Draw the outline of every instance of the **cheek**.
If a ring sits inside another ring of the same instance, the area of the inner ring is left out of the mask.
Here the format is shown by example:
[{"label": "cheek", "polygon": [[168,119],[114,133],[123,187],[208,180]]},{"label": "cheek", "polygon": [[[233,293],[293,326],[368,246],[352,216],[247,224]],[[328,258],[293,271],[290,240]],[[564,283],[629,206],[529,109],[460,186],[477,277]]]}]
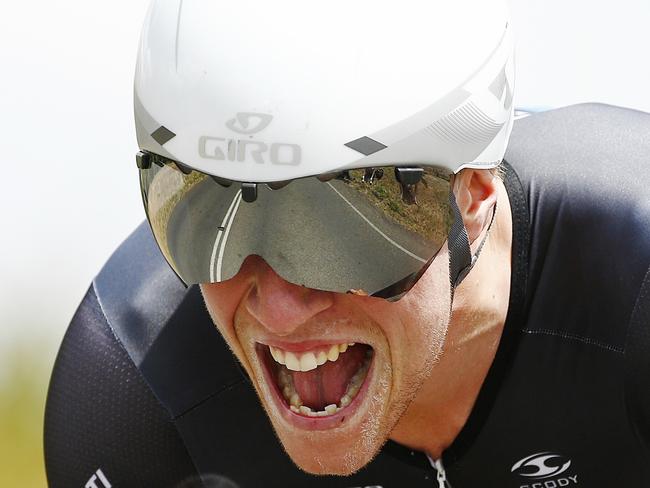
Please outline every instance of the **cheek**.
[{"label": "cheek", "polygon": [[216,327],[232,351],[250,375],[252,371],[246,355],[235,330],[234,319],[236,313],[246,296],[250,288],[246,283],[234,278],[225,282],[210,284],[200,284],[201,289],[207,309]]},{"label": "cheek", "polygon": [[399,301],[394,304],[399,310],[399,322],[401,326],[401,337],[395,338],[395,343],[399,344],[400,350],[395,352],[400,355],[394,359],[413,373],[418,372],[424,373],[430,369],[441,354],[447,332],[450,319],[451,301],[451,289],[448,276],[448,258],[446,253],[442,253],[435,260],[415,286]]},{"label": "cheek", "polygon": [[235,278],[225,282],[208,284],[201,284],[200,287],[207,309],[213,321],[218,328],[227,339],[232,339],[233,331],[233,321],[236,310],[242,301],[248,289],[245,282],[238,282]]},{"label": "cheek", "polygon": [[[449,281],[448,256],[445,247],[412,289],[396,303],[370,298],[363,299],[356,303],[382,330],[388,341],[394,363],[422,363],[427,361],[426,357],[432,352],[438,355],[445,338],[450,317],[451,303],[451,290]],[[354,297],[356,302],[359,297]]]},{"label": "cheek", "polygon": [[416,284],[399,303],[404,305],[413,320],[429,326],[425,327],[429,333],[444,335],[450,318],[451,304],[451,287],[449,279],[449,258],[446,245]]}]

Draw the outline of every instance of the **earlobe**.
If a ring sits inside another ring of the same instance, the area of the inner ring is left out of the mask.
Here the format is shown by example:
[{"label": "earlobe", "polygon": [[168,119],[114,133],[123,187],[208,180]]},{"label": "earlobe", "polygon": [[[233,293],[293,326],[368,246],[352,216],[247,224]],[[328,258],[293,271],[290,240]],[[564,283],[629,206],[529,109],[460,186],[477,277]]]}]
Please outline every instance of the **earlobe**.
[{"label": "earlobe", "polygon": [[486,170],[464,169],[456,176],[454,183],[454,190],[457,202],[471,243],[480,235],[484,227],[488,224],[491,214],[490,212],[496,201],[497,195],[497,187],[495,177],[490,171]]}]

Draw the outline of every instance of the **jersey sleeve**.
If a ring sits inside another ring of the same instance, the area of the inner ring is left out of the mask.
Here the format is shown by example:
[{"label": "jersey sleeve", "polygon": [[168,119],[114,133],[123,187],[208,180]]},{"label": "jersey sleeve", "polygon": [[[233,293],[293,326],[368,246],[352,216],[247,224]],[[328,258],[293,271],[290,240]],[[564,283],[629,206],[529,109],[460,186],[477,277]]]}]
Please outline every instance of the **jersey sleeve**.
[{"label": "jersey sleeve", "polygon": [[161,406],[109,326],[98,301],[92,285],[78,309],[66,333],[56,360],[50,384],[46,406],[44,438],[45,461],[49,487],[56,488],[163,487],[200,486],[194,465],[167,410]]},{"label": "jersey sleeve", "polygon": [[644,280],[633,311],[628,332],[625,354],[626,358],[626,401],[631,420],[639,438],[645,447],[650,461],[650,267]]}]

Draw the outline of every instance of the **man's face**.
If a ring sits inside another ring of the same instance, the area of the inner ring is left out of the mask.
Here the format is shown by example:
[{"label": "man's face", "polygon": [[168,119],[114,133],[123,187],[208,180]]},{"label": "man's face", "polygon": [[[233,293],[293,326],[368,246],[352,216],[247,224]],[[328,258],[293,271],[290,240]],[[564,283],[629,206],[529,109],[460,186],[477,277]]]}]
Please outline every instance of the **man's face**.
[{"label": "man's face", "polygon": [[316,474],[349,474],[363,467],[375,456],[426,379],[441,351],[449,320],[450,294],[447,251],[446,246],[415,286],[398,303],[365,296],[318,291],[294,285],[282,280],[260,257],[248,257],[237,276],[226,282],[201,286],[207,307],[216,325],[248,373],[275,430],[289,455],[300,468]]}]

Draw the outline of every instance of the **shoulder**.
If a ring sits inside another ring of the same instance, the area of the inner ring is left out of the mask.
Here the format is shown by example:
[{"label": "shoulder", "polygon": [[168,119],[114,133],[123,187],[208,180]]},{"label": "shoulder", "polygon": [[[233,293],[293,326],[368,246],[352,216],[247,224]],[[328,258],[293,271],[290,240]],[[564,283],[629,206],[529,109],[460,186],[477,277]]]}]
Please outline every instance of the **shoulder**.
[{"label": "shoulder", "polygon": [[572,399],[571,404],[564,402],[556,418],[588,419],[594,432],[594,425],[606,426],[606,431],[626,438],[630,456],[640,456],[646,464],[650,445],[650,163],[650,114],[606,105],[585,104],[542,113],[518,120],[515,124],[506,160],[515,172],[508,172],[508,183],[519,191],[512,199],[514,229],[525,227],[526,240],[525,291],[523,319],[517,321],[516,365],[512,377],[519,381],[516,391],[518,395],[530,384],[537,388],[531,395],[533,409],[538,402],[539,385],[544,385],[545,395]]},{"label": "shoulder", "polygon": [[650,221],[650,163],[650,114],[633,110],[598,104],[583,104],[537,114],[519,120],[515,123],[506,158],[515,168],[527,193],[532,217],[544,216],[546,212],[555,211],[555,217],[585,218],[582,223],[589,226],[588,218],[606,220],[613,226],[615,217],[632,224],[647,237],[650,231],[646,224]]},{"label": "shoulder", "polygon": [[94,280],[98,300],[110,326],[132,360],[163,405],[176,417],[228,385],[244,379],[233,357],[207,312],[198,286],[186,287],[173,272],[162,256],[147,224],[143,223],[117,250]]},{"label": "shoulder", "polygon": [[650,114],[606,105],[583,104],[534,115],[516,122],[506,159],[514,168],[521,183],[529,217],[529,249],[527,307],[531,321],[526,326],[530,332],[569,335],[612,351],[624,352],[628,325],[650,262],[650,190]]},{"label": "shoulder", "polygon": [[[514,126],[506,158],[515,168],[527,193],[532,217],[538,219],[550,213],[552,217],[578,219],[590,230],[596,231],[603,221],[614,226],[616,218],[634,226],[634,230],[641,233],[635,247],[650,249],[650,240],[641,238],[650,236],[650,194],[648,190],[650,183],[650,114],[633,110],[598,104],[582,104],[537,114],[518,120]],[[604,231],[597,238],[607,237]],[[610,234],[618,229],[609,227]]]},{"label": "shoulder", "polygon": [[112,485],[169,486],[196,474],[191,446],[187,445],[178,420],[184,413],[231,385],[246,382],[208,315],[197,287],[185,288],[162,258],[146,224],[142,224],[115,252],[95,279],[71,321],[59,351],[52,375],[46,408],[45,437],[46,465],[50,486],[84,486],[99,469]]},{"label": "shoulder", "polygon": [[650,178],[649,169],[645,162],[650,149],[650,139],[646,136],[650,130],[650,114],[640,111],[602,104],[589,103],[571,106],[539,113],[518,119],[514,125],[506,156],[508,160],[521,161],[520,169],[527,177],[542,176],[557,179],[557,175],[551,170],[566,167],[570,174],[579,174],[609,167],[608,175],[612,175],[636,172],[647,182]]},{"label": "shoulder", "polygon": [[49,387],[45,416],[44,447],[48,482],[51,487],[86,486],[92,479],[107,480],[109,484],[125,486],[145,485],[153,481],[156,486],[164,486],[168,482],[178,482],[194,474],[194,469],[183,444],[171,421],[169,414],[160,404],[150,389],[107,323],[92,285],[79,307],[65,335],[56,360]]}]

